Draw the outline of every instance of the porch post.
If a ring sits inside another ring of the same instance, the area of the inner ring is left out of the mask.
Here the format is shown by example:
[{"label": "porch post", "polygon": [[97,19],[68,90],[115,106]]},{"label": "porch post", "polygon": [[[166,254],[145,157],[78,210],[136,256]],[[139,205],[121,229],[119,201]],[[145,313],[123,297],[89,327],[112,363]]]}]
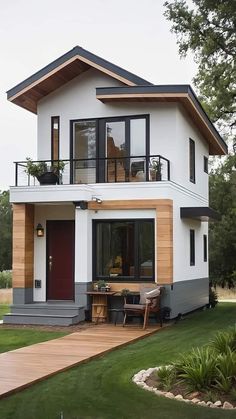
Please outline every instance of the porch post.
[{"label": "porch post", "polygon": [[75,302],[80,305],[87,306],[87,297],[84,293],[92,288],[92,229],[91,225],[90,212],[87,210],[83,210],[77,207],[75,210]]},{"label": "porch post", "polygon": [[26,204],[14,204],[13,207],[13,304],[25,304],[33,301],[33,271],[34,249],[34,205]]}]

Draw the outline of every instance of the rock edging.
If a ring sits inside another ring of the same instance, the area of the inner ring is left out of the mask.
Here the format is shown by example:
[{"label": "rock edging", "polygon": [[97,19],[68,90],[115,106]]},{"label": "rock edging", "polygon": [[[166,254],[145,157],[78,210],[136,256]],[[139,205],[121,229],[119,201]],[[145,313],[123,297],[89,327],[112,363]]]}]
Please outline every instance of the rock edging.
[{"label": "rock edging", "polygon": [[137,385],[147,391],[153,392],[154,393],[159,396],[163,396],[168,398],[173,399],[187,403],[193,404],[205,407],[215,408],[228,409],[226,410],[232,409],[236,410],[236,408],[234,408],[232,404],[226,401],[223,403],[219,400],[214,403],[210,400],[206,402],[205,401],[201,401],[197,398],[193,398],[192,400],[186,399],[185,400],[181,394],[176,395],[176,396],[172,393],[159,390],[154,387],[148,386],[146,382],[146,381],[153,372],[158,370],[161,367],[154,367],[146,370],[142,370],[140,371],[132,377],[132,381]]}]

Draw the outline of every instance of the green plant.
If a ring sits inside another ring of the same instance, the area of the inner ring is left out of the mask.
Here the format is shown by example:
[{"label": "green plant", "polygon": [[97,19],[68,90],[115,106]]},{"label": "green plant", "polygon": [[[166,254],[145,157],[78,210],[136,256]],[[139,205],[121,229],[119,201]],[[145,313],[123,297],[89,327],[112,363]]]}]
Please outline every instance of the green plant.
[{"label": "green plant", "polygon": [[208,390],[207,390],[204,397],[205,401],[210,401],[214,403],[218,400],[219,400],[219,395],[217,391],[212,389]]},{"label": "green plant", "polygon": [[122,289],[120,294],[125,297],[129,295],[130,294],[130,290],[125,288],[126,289]]},{"label": "green plant", "polygon": [[156,172],[161,174],[162,163],[161,163],[159,159],[153,158],[150,161],[150,169]]},{"label": "green plant", "polygon": [[218,304],[218,297],[216,291],[214,291],[212,287],[209,287],[209,306],[213,308]]},{"label": "green plant", "polygon": [[51,163],[47,164],[48,163],[43,161],[36,163],[34,163],[31,158],[26,158],[27,163],[26,166],[25,172],[29,175],[37,178],[39,177],[46,172],[52,172],[59,175],[59,174],[63,172],[65,167],[65,163],[62,161],[55,161]]},{"label": "green plant", "polygon": [[177,373],[177,377],[184,380],[188,386],[192,390],[202,390],[210,388],[210,387],[216,376],[216,359],[212,351],[209,347],[204,347],[200,349],[198,348],[194,349],[188,354],[183,355],[178,362],[174,363]]},{"label": "green plant", "polygon": [[98,290],[102,289],[100,288],[105,288],[107,285],[106,281],[104,280],[98,280],[97,285]]},{"label": "green plant", "polygon": [[4,271],[0,272],[0,288],[12,288],[12,272],[10,271]]},{"label": "green plant", "polygon": [[220,391],[228,394],[232,387],[234,378],[236,373],[236,353],[231,351],[228,347],[227,352],[226,352],[217,356],[217,364],[216,369],[217,375],[215,381],[216,382],[215,387]]},{"label": "green plant", "polygon": [[176,373],[175,369],[173,365],[169,366],[163,366],[159,368],[156,372],[159,382],[159,387],[164,390],[167,391],[169,391],[173,385],[176,379]]},{"label": "green plant", "polygon": [[236,401],[236,388],[232,388],[230,391],[230,396],[233,401]]},{"label": "green plant", "polygon": [[227,330],[222,332],[218,332],[215,337],[211,340],[209,346],[218,354],[227,354],[229,349],[232,351],[236,351],[236,327],[232,327],[234,328],[230,328]]}]

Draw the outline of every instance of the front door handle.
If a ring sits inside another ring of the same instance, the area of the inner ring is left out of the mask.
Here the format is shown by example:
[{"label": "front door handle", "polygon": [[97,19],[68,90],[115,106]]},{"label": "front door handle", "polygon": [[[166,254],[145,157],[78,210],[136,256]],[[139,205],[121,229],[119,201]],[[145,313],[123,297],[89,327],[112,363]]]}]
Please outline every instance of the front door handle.
[{"label": "front door handle", "polygon": [[52,260],[52,256],[49,256],[49,269],[50,273],[52,269],[52,264],[53,264]]}]

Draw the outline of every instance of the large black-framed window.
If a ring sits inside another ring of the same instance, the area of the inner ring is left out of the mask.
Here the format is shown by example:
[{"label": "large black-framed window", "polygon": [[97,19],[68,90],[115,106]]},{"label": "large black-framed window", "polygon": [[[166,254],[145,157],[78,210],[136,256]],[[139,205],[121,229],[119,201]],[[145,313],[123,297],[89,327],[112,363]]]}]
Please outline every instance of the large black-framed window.
[{"label": "large black-framed window", "polygon": [[193,183],[197,182],[196,181],[195,172],[195,143],[190,137],[189,139],[189,180]]},{"label": "large black-framed window", "polygon": [[190,266],[194,266],[195,264],[195,230],[191,229],[190,230]]},{"label": "large black-framed window", "polygon": [[[149,114],[141,115],[136,115],[102,118],[80,119],[70,121],[71,125],[70,130],[71,134],[70,147],[70,160],[77,159],[81,160],[74,163],[75,168],[74,173],[74,178],[81,176],[79,169],[85,168],[90,170],[81,172],[82,174],[92,178],[96,175],[96,182],[112,182],[118,178],[118,181],[126,181],[126,178],[130,172],[141,170],[146,172],[148,178],[148,171],[144,169],[147,160],[139,156],[149,156],[150,141],[149,126]],[[92,158],[89,154],[88,151],[92,145],[93,153]],[[93,131],[87,127],[93,123]],[[83,183],[83,180],[78,179],[78,183]],[[73,171],[71,171],[71,176],[73,175]],[[93,183],[92,181],[87,183]]]},{"label": "large black-framed window", "polygon": [[106,279],[110,281],[120,281],[124,280],[139,281],[154,281],[154,219],[126,219],[116,220],[93,220],[93,280]]}]

